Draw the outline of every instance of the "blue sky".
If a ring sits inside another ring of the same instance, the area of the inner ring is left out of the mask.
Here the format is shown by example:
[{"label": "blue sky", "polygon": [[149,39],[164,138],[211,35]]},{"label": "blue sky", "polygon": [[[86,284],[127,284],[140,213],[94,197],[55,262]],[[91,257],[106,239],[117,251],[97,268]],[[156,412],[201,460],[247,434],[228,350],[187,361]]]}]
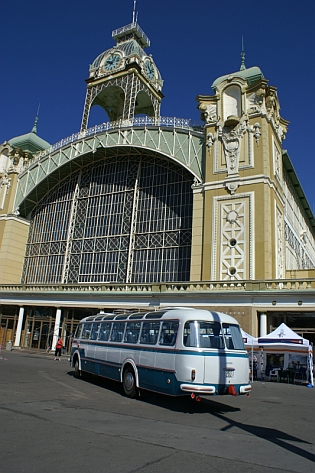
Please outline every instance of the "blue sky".
[{"label": "blue sky", "polygon": [[[212,95],[211,84],[218,76],[239,70],[243,34],[246,57],[246,67],[259,66],[270,85],[277,86],[282,118],[290,121],[288,134],[283,146],[288,151],[311,208],[315,214],[315,158],[313,148],[315,89],[313,82],[315,75],[315,4],[314,0],[267,0],[258,3],[251,0],[216,2],[208,0],[166,0],[152,1],[137,0],[138,22],[152,42],[147,51],[152,55],[164,81],[161,115],[199,120],[196,95]],[[114,45],[111,31],[132,21],[133,0],[28,0],[11,0],[1,6],[1,114],[0,143],[13,137],[29,132],[32,128],[39,103],[40,107],[38,135],[52,144],[80,130],[89,66],[100,53]],[[108,121],[105,114],[100,119],[97,113],[91,118],[96,122]]]}]

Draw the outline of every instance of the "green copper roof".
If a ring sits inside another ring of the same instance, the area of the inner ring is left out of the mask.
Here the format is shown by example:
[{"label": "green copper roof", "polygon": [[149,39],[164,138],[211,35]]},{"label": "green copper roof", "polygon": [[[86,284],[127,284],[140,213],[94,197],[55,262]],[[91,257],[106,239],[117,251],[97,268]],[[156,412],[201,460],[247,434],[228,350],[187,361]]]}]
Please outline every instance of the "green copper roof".
[{"label": "green copper roof", "polygon": [[247,79],[248,85],[252,85],[253,84],[264,77],[262,72],[260,68],[256,66],[247,69],[245,68],[236,72],[222,76],[218,78],[213,82],[212,87],[214,90],[217,88],[218,84],[225,80],[229,78],[238,77],[243,79]]},{"label": "green copper roof", "polygon": [[104,58],[110,53],[121,52],[124,56],[128,57],[128,56],[136,54],[141,61],[147,55],[143,49],[135,39],[131,39],[121,43],[107,50],[102,53],[95,59],[90,67],[90,71],[97,69]]},{"label": "green copper roof", "polygon": [[41,151],[50,147],[50,143],[41,138],[37,134],[37,125],[38,117],[36,117],[34,125],[32,131],[29,133],[10,139],[9,142],[12,146],[17,147],[21,149],[26,152],[35,153]]}]

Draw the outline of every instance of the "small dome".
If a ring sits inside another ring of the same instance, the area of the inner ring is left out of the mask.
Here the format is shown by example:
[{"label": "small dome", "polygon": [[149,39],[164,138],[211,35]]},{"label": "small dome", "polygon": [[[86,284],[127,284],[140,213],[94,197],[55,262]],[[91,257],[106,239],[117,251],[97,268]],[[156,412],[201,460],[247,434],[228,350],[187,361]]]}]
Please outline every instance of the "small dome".
[{"label": "small dome", "polygon": [[29,152],[33,154],[46,149],[51,146],[48,142],[36,135],[36,130],[37,120],[36,118],[34,126],[31,132],[23,135],[19,136],[13,138],[8,141],[12,146],[22,149],[22,151]]},{"label": "small dome", "polygon": [[213,83],[211,87],[215,90],[220,83],[229,78],[238,77],[247,80],[247,82],[249,86],[253,84],[263,78],[264,78],[263,74],[260,68],[256,66],[246,69],[240,70],[236,72],[222,76],[216,79]]}]

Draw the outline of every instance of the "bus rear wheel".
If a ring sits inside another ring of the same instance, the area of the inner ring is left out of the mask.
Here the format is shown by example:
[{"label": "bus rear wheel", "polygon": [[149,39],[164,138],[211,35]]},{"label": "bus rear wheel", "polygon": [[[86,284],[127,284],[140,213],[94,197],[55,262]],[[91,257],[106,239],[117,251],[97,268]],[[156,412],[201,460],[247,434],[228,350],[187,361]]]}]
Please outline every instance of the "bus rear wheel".
[{"label": "bus rear wheel", "polygon": [[79,362],[77,358],[74,365],[74,374],[75,378],[80,378],[81,376],[81,372],[79,368]]},{"label": "bus rear wheel", "polygon": [[123,389],[126,396],[131,398],[135,398],[137,394],[137,389],[136,384],[135,375],[134,371],[132,367],[126,367],[123,374]]}]

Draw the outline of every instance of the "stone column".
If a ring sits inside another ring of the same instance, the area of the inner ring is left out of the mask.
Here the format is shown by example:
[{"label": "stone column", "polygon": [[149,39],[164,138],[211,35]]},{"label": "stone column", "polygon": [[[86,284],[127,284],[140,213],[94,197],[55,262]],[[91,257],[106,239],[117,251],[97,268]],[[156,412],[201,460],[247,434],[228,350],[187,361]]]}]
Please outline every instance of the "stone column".
[{"label": "stone column", "polygon": [[53,352],[55,350],[59,334],[60,327],[61,313],[61,309],[59,308],[56,309],[56,314],[54,330],[53,337],[52,348]]},{"label": "stone column", "polygon": [[264,337],[267,333],[267,314],[263,313],[260,313],[260,332],[259,336],[262,337]]},{"label": "stone column", "polygon": [[22,327],[24,315],[24,307],[20,307],[19,311],[19,315],[17,327],[15,337],[14,345],[15,347],[19,347],[20,345],[20,341],[21,337]]}]

